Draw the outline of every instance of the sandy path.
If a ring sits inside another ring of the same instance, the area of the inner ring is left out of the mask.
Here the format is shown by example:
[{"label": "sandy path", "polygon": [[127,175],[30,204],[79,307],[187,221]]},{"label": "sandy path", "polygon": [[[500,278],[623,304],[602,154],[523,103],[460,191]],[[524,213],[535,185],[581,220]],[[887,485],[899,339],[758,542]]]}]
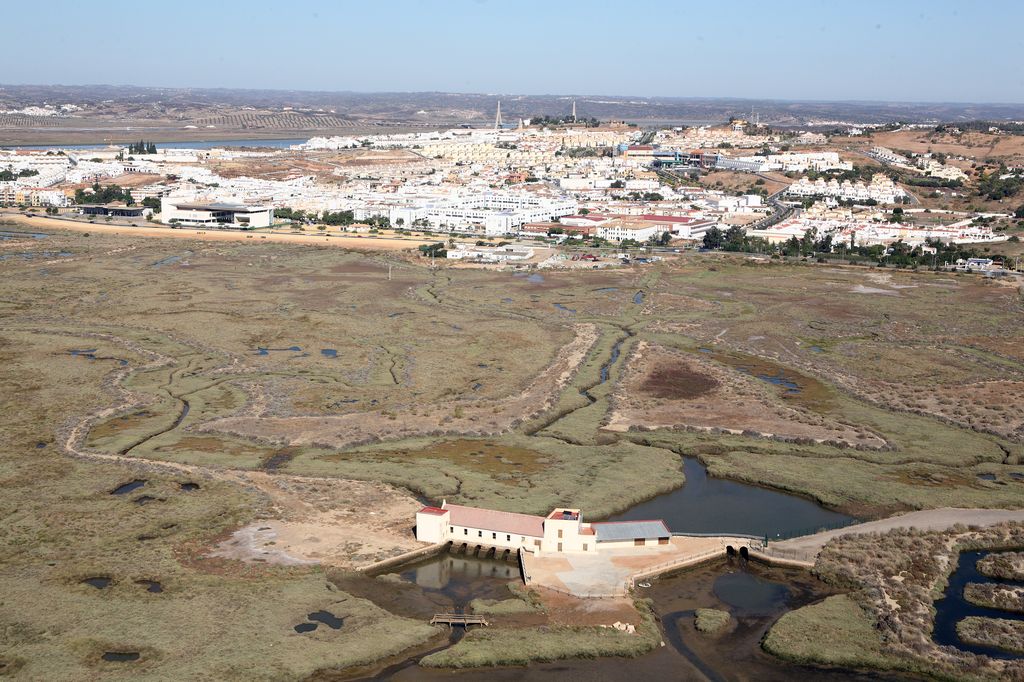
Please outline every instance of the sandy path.
[{"label": "sandy path", "polygon": [[369,235],[363,237],[311,234],[242,232],[233,230],[174,228],[154,226],[134,227],[121,224],[93,223],[65,218],[55,218],[38,215],[28,217],[20,213],[0,212],[0,220],[12,222],[27,228],[64,230],[135,237],[149,237],[211,241],[242,241],[256,244],[268,242],[331,246],[355,250],[377,251],[384,250],[412,250],[423,244],[435,243],[439,240],[425,240],[412,238],[380,237]]},{"label": "sandy path", "polygon": [[945,530],[957,524],[987,526],[1009,521],[1024,522],[1024,510],[949,508],[918,511],[811,535],[773,543],[772,547],[787,550],[795,550],[801,552],[817,552],[831,539],[847,535],[886,531],[898,528],[914,528],[922,530]]}]

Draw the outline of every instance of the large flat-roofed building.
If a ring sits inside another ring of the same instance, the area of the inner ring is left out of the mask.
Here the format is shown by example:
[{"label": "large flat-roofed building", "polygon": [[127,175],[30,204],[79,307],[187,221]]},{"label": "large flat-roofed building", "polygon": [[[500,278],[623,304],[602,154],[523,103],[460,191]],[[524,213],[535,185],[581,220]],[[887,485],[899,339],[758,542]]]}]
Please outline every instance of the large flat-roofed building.
[{"label": "large flat-roofed building", "polygon": [[129,206],[119,203],[112,203],[108,204],[83,204],[79,208],[82,214],[87,215],[107,216],[137,218],[142,217],[147,211],[146,207],[139,205],[133,206]]},{"label": "large flat-roofed building", "polygon": [[435,543],[451,542],[456,545],[481,546],[517,551],[521,549],[537,554],[546,553],[592,553],[607,549],[664,545],[669,543],[672,534],[662,520],[592,523],[584,523],[580,509],[557,508],[545,517],[443,503],[440,507],[426,506],[416,514],[416,536],[419,541]]},{"label": "large flat-roofed building", "polygon": [[273,220],[273,209],[269,207],[260,207],[224,202],[207,202],[195,200],[188,200],[165,197],[161,201],[161,220],[166,223],[175,222],[186,225],[217,227],[269,227]]}]

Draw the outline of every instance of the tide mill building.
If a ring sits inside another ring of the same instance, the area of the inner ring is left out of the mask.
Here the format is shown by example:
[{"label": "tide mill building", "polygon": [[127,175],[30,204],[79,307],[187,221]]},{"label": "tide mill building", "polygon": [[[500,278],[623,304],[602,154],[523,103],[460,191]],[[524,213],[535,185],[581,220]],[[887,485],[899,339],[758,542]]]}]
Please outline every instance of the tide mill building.
[{"label": "tide mill building", "polygon": [[520,549],[537,554],[560,553],[593,553],[609,549],[663,545],[668,545],[672,534],[662,520],[585,523],[579,509],[557,508],[545,517],[449,504],[445,501],[440,507],[425,506],[416,515],[416,537],[420,542],[478,545],[516,551]]}]

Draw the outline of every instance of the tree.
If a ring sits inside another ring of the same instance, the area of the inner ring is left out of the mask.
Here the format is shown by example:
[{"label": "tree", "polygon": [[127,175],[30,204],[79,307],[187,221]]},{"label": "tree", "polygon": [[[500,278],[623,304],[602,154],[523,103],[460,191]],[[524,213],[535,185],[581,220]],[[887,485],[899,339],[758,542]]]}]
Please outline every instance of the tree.
[{"label": "tree", "polygon": [[658,244],[662,246],[667,246],[670,242],[672,237],[671,232],[667,231],[662,233],[658,238]]},{"label": "tree", "polygon": [[746,229],[737,225],[729,228],[725,234],[725,243],[723,248],[728,251],[741,251],[745,250],[746,242]]},{"label": "tree", "polygon": [[1024,219],[1024,203],[1015,209],[1014,213],[1014,217],[1018,219]]},{"label": "tree", "polygon": [[721,248],[724,240],[722,231],[716,226],[713,226],[705,232],[703,239],[703,247],[707,249],[717,249]]},{"label": "tree", "polygon": [[817,230],[808,228],[805,232],[802,239],[800,241],[800,253],[804,256],[808,256],[813,255],[816,238]]},{"label": "tree", "polygon": [[444,258],[447,254],[444,242],[438,242],[430,245],[425,244],[418,247],[419,250],[424,257],[439,257]]},{"label": "tree", "polygon": [[117,185],[110,185],[101,187],[97,182],[92,187],[92,192],[88,193],[81,189],[76,190],[75,195],[75,200],[76,204],[103,204],[120,201],[129,206],[134,205],[134,201],[131,195],[130,190],[124,189]]}]

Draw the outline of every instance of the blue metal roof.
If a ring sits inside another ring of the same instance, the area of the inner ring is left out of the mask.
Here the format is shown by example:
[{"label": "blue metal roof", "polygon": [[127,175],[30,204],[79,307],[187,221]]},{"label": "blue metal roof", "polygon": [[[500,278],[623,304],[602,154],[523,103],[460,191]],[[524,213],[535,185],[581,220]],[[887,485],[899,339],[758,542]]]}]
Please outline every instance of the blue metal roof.
[{"label": "blue metal roof", "polygon": [[594,523],[590,525],[595,532],[597,542],[612,541],[620,541],[640,539],[671,537],[671,533],[662,520],[653,520],[649,521],[635,521]]}]

